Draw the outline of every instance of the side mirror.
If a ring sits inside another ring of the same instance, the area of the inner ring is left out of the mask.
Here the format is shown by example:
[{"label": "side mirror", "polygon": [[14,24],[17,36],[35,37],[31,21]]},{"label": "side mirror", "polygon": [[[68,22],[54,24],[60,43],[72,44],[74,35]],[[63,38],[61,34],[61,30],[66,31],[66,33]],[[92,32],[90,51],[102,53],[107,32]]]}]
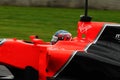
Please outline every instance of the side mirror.
[{"label": "side mirror", "polygon": [[45,42],[41,39],[38,39],[38,36],[36,35],[32,35],[31,34],[30,39],[34,44],[40,44]]}]

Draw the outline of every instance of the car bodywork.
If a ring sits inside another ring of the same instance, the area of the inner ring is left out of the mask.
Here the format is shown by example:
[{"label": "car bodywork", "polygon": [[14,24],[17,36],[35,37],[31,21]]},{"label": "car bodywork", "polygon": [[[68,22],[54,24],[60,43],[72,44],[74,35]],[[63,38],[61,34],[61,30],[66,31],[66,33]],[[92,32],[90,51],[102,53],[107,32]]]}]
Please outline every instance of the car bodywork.
[{"label": "car bodywork", "polygon": [[89,19],[92,19],[86,15],[88,14],[85,14],[78,23],[77,32],[77,36],[72,39],[73,40],[67,41],[59,41],[55,44],[51,46],[50,42],[46,42],[41,39],[37,38],[33,35],[30,36],[31,41],[30,42],[22,40],[19,40],[15,38],[11,39],[0,39],[0,79],[4,79],[23,80],[70,80],[91,79],[98,79],[115,80],[119,80],[120,78],[120,24],[115,23],[103,22],[93,22]]},{"label": "car bodywork", "polygon": [[[93,76],[101,77],[100,78],[102,77],[106,79],[118,79],[120,78],[119,74],[119,70],[120,62],[119,64],[120,42],[120,25],[118,24],[111,24],[103,22],[80,22],[82,21],[78,22],[78,35],[75,37],[70,41],[59,41],[54,45],[50,45],[50,43],[49,42],[45,42],[41,39],[39,39],[34,36],[30,36],[31,42],[27,42],[23,40],[11,39],[1,39],[0,42],[0,63],[6,67],[11,71],[12,79],[19,80],[79,80],[82,78],[87,78],[82,76],[86,76],[92,78],[90,79],[94,79],[97,78]],[[6,75],[5,75],[0,78],[10,78]]]}]

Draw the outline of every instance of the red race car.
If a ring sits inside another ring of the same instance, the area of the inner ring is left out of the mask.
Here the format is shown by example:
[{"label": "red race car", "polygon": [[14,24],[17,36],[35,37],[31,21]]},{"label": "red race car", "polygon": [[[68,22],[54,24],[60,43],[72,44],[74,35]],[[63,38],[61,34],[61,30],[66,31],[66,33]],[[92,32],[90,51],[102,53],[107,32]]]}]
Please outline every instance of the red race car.
[{"label": "red race car", "polygon": [[0,39],[0,78],[1,80],[5,79],[22,80],[80,80],[91,79],[120,80],[120,24],[115,23],[101,22],[91,22],[91,17],[88,16],[87,13],[88,0],[86,0],[85,13],[85,15],[81,17],[80,21],[78,23],[77,33],[78,33],[76,37],[72,38],[70,33],[66,31],[62,30],[55,33],[51,42],[45,42],[41,39],[34,35],[30,36],[31,41],[30,42],[22,40],[12,39]]}]

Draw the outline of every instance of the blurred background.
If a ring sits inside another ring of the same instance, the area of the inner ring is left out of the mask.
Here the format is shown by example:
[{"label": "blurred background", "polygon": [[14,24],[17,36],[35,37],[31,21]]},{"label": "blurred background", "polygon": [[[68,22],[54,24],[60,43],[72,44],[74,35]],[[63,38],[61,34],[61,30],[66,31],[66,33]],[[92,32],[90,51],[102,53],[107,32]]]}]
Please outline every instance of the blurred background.
[{"label": "blurred background", "polygon": [[[39,37],[40,38],[46,41],[50,41],[52,37],[53,34],[58,30],[66,30],[72,33],[72,34],[74,38],[77,34],[77,24],[80,19],[80,15],[83,15],[84,13],[84,0],[0,0],[0,38],[15,38],[29,40],[29,36],[32,35],[38,35]],[[89,12],[88,14],[93,17],[92,21],[107,22],[111,22],[120,23],[120,0],[89,0]]]},{"label": "blurred background", "polygon": [[[78,8],[83,8],[84,4],[84,0],[0,0],[0,5],[8,5],[23,6],[40,6],[55,7],[63,7]],[[120,10],[120,0],[89,0],[89,7],[95,9],[115,9]]]}]

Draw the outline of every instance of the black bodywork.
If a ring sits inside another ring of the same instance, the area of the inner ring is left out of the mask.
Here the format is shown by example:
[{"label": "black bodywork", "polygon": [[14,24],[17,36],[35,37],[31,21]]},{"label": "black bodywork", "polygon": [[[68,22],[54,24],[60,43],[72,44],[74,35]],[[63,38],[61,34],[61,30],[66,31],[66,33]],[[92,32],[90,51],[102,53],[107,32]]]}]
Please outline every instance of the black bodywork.
[{"label": "black bodywork", "polygon": [[49,80],[80,80],[92,79],[96,80],[100,79],[105,80],[120,80],[120,35],[120,27],[116,26],[106,26],[100,35],[98,35],[98,37],[96,41],[92,44],[91,44],[87,50],[88,51],[82,52],[80,51],[76,52],[76,53],[69,63],[59,74]]}]

